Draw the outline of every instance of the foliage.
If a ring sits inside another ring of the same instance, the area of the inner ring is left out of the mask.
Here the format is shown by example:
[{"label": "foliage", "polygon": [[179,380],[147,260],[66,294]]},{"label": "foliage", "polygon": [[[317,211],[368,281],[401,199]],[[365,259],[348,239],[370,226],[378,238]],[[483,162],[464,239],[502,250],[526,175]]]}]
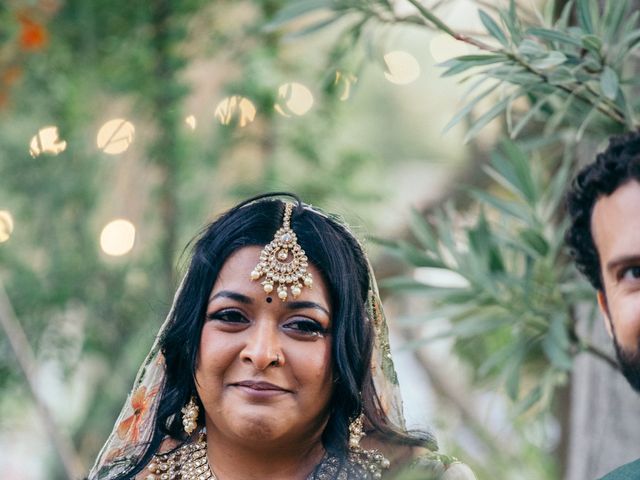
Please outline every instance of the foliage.
[{"label": "foliage", "polygon": [[[459,33],[440,18],[438,10],[445,2],[435,2],[431,8],[416,0],[409,0],[413,13],[389,0],[339,0],[304,2],[279,14],[281,25],[316,8],[333,11],[333,19],[348,18],[356,42],[366,25],[383,32],[385,25],[405,24],[440,31],[475,48],[475,53],[451,59],[441,65],[444,77],[455,77],[469,84],[462,108],[448,123],[446,130],[468,118],[469,124],[466,140],[471,140],[493,119],[504,118],[508,135],[513,138],[525,136],[521,146],[504,140],[501,151],[494,152],[487,173],[494,182],[494,192],[473,190],[474,207],[465,215],[448,206],[426,221],[413,212],[413,232],[419,246],[407,241],[383,241],[412,267],[446,269],[465,279],[464,288],[442,288],[402,277],[389,280],[386,285],[402,291],[416,291],[439,307],[426,316],[413,317],[410,322],[417,327],[437,318],[447,318],[451,329],[440,335],[454,337],[460,353],[468,359],[479,379],[500,376],[511,399],[518,400],[517,411],[523,412],[535,404],[549,406],[555,387],[564,382],[576,353],[586,350],[615,366],[614,360],[576,336],[573,306],[591,295],[575,272],[563,248],[562,194],[573,174],[575,143],[586,134],[597,139],[622,130],[638,128],[637,80],[635,70],[640,37],[639,14],[627,0],[604,2],[589,0],[547,1],[543,11],[526,12],[515,0],[510,0],[505,9],[483,2],[478,14],[486,35]],[[527,371],[535,370],[534,385],[523,393],[521,385]],[[477,217],[471,226],[455,224],[458,216]],[[486,99],[493,103],[482,114],[475,114]],[[420,345],[429,338],[417,340],[413,345]]]},{"label": "foliage", "polygon": [[[560,15],[555,19],[556,1],[548,1],[542,13],[536,12],[534,22],[519,15],[515,0],[510,0],[508,8],[491,13],[483,10],[478,12],[488,37],[487,41],[456,32],[437,16],[437,7],[430,9],[417,0],[409,0],[416,12],[402,16],[396,13],[395,1],[373,0],[367,1],[339,0],[306,2],[282,12],[279,19],[281,23],[318,8],[334,9],[333,21],[348,13],[356,13],[357,20],[351,30],[359,33],[367,23],[385,24],[405,23],[437,29],[473,46],[478,53],[457,57],[444,63],[444,76],[465,75],[461,81],[470,81],[469,93],[474,95],[451,121],[448,128],[470,113],[479,102],[492,94],[499,94],[499,99],[492,107],[474,120],[467,135],[467,140],[471,139],[489,122],[502,114],[506,115],[508,132],[514,139],[533,118],[545,119],[545,134],[564,124],[575,126],[578,138],[597,121],[608,123],[608,127],[596,126],[600,129],[633,129],[639,126],[637,117],[640,106],[635,95],[638,82],[634,73],[634,63],[640,43],[639,12],[632,10],[629,0],[603,2],[604,8],[595,0],[571,0],[565,3]],[[519,98],[526,98],[531,106],[515,119],[514,106]],[[577,25],[571,23],[572,16],[578,17]],[[575,125],[576,117],[582,119]]]},{"label": "foliage", "polygon": [[[404,320],[407,325],[427,325],[432,320],[446,318],[451,325],[447,331],[414,341],[413,347],[444,336],[454,337],[461,353],[474,364],[477,376],[481,379],[497,376],[501,378],[510,397],[518,402],[518,411],[523,412],[539,401],[549,404],[555,386],[562,383],[572,366],[572,355],[591,347],[577,337],[573,328],[572,306],[590,293],[587,285],[575,281],[573,269],[564,256],[563,245],[564,223],[558,224],[555,218],[570,172],[570,163],[567,158],[555,172],[545,172],[528,161],[529,152],[508,141],[504,141],[501,150],[494,153],[486,172],[500,187],[494,192],[471,190],[477,204],[477,212],[472,212],[473,225],[456,225],[458,214],[449,207],[439,211],[428,222],[417,212],[412,213],[412,231],[420,246],[404,241],[385,242],[391,250],[413,267],[448,270],[464,280],[463,286],[444,287],[407,277],[399,277],[386,280],[384,286],[418,293],[429,298],[436,308],[425,315],[416,315]],[[525,393],[521,387],[521,378],[528,369],[540,369],[545,363],[549,365]]]}]

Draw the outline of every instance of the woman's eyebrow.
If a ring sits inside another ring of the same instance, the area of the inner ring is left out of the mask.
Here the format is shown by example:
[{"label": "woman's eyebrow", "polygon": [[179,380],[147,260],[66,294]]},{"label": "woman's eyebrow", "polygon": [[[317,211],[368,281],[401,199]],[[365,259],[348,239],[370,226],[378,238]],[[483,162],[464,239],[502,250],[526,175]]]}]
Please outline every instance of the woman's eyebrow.
[{"label": "woman's eyebrow", "polygon": [[310,308],[319,310],[323,312],[329,317],[331,316],[328,310],[319,304],[315,302],[307,301],[285,301],[286,308],[291,310],[298,309],[303,309]]},{"label": "woman's eyebrow", "polygon": [[213,295],[209,300],[209,304],[214,300],[218,298],[225,298],[233,300],[243,304],[252,304],[253,300],[249,297],[245,295],[235,292],[227,290],[222,290]]}]

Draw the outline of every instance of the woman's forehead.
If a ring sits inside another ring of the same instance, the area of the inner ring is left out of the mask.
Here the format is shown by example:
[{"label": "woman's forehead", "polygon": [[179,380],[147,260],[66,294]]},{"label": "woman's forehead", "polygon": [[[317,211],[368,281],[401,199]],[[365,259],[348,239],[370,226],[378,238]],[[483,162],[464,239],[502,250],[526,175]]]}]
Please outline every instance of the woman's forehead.
[{"label": "woman's forehead", "polygon": [[[210,298],[214,297],[218,292],[229,291],[239,293],[256,299],[265,300],[269,295],[264,291],[260,280],[252,281],[250,274],[259,262],[262,246],[247,246],[239,249],[232,253],[223,264],[211,291]],[[331,305],[328,287],[317,267],[310,263],[307,269],[313,277],[313,287],[304,287],[296,300],[311,301],[322,304],[327,310],[331,311]],[[275,293],[270,295],[280,303]]]}]

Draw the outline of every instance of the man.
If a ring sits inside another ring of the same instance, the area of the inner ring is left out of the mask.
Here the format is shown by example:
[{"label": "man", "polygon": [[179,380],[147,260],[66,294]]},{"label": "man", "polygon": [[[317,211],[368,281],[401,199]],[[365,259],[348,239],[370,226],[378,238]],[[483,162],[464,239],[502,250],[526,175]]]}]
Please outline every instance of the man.
[{"label": "man", "polygon": [[[567,241],[578,268],[587,278],[597,291],[597,300],[604,319],[606,328],[613,340],[618,360],[623,374],[634,389],[640,393],[640,131],[610,139],[609,147],[577,175],[567,197],[567,206],[572,221],[567,236]],[[640,480],[640,459],[620,468],[606,476],[601,480]]]}]

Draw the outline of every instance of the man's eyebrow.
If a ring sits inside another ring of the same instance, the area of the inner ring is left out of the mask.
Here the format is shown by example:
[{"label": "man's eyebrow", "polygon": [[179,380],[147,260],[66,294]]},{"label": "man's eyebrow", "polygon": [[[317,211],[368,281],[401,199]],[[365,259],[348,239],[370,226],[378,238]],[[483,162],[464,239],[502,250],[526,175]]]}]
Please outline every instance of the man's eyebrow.
[{"label": "man's eyebrow", "polygon": [[319,304],[315,302],[307,301],[286,301],[285,304],[286,308],[291,310],[300,309],[306,309],[308,308],[320,310],[330,317],[330,313],[326,308]]},{"label": "man's eyebrow", "polygon": [[245,295],[235,292],[227,290],[222,290],[213,295],[209,300],[209,304],[214,300],[218,298],[225,298],[233,300],[243,304],[252,304],[253,300],[249,297]]},{"label": "man's eyebrow", "polygon": [[640,265],[640,255],[636,254],[628,255],[618,257],[611,260],[607,263],[606,267],[607,271],[612,272],[621,266],[625,265],[634,264]]}]

